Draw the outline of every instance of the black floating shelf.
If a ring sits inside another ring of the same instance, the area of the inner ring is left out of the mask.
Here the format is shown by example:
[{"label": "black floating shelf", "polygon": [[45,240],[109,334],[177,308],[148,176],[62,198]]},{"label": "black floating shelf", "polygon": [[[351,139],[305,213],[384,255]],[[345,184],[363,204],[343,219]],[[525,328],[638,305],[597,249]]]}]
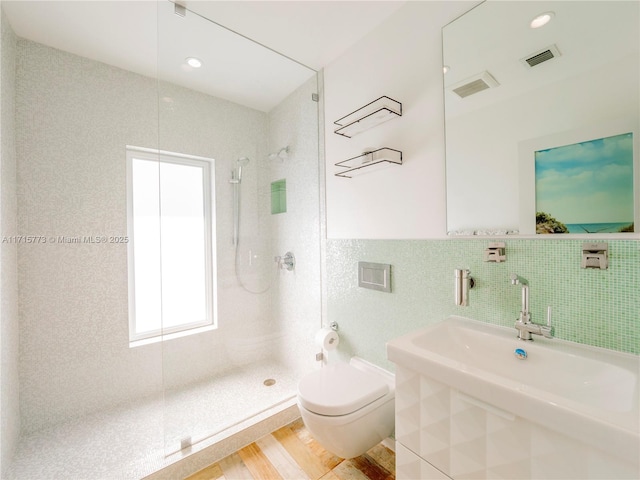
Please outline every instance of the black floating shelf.
[{"label": "black floating shelf", "polygon": [[345,116],[335,121],[334,124],[340,127],[333,132],[337,134],[349,138],[389,120],[402,116],[402,104],[399,102],[386,96],[382,96],[376,100]]},{"label": "black floating shelf", "polygon": [[381,169],[393,165],[402,165],[402,152],[397,150],[385,147],[370,152],[366,152],[361,155],[336,163],[334,166],[345,169],[334,174],[339,177],[349,178]]}]

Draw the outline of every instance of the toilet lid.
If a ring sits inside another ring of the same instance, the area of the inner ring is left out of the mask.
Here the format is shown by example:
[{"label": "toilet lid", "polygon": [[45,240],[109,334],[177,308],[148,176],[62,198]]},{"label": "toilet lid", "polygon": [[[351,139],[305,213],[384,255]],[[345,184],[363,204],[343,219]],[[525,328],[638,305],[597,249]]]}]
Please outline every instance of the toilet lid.
[{"label": "toilet lid", "polygon": [[298,398],[302,406],[312,412],[323,415],[332,416],[345,415],[356,411],[383,396],[389,391],[388,385],[382,379],[375,375],[358,369],[348,364],[337,364],[327,366],[305,376],[298,384]]}]

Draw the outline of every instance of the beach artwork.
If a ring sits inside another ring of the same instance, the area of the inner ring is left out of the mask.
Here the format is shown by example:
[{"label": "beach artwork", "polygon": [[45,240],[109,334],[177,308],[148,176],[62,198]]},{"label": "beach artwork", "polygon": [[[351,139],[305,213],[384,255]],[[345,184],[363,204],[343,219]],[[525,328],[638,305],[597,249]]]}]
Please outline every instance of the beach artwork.
[{"label": "beach artwork", "polygon": [[570,233],[603,233],[634,232],[634,182],[633,133],[625,133],[618,135],[535,151],[536,233],[541,234]]}]

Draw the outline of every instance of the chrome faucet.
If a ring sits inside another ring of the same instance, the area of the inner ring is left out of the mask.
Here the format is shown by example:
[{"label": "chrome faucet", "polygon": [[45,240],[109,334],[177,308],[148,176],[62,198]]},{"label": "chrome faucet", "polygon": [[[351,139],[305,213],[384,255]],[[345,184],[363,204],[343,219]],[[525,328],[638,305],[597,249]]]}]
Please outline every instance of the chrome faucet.
[{"label": "chrome faucet", "polygon": [[541,335],[547,338],[553,338],[553,328],[551,325],[551,309],[549,306],[547,317],[547,325],[536,324],[531,321],[531,315],[529,311],[529,282],[525,279],[514,273],[510,277],[512,285],[522,285],[522,305],[519,317],[514,326],[518,331],[518,339],[530,341],[533,340],[532,334]]}]

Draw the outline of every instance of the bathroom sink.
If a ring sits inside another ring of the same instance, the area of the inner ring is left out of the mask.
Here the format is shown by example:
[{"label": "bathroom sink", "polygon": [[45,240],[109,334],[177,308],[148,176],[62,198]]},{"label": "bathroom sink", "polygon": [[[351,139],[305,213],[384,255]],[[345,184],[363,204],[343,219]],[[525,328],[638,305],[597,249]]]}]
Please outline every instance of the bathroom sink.
[{"label": "bathroom sink", "polygon": [[[640,357],[632,355],[555,339],[536,337],[534,341],[519,341],[515,328],[501,327],[460,317],[452,316],[439,323],[408,334],[388,342],[387,351],[389,360],[429,378],[434,379],[490,405],[563,432],[569,432],[578,437],[597,436],[626,450],[634,449],[637,456],[640,428],[638,375],[640,368]],[[519,348],[525,352],[515,353]]]},{"label": "bathroom sink", "polygon": [[[481,375],[494,375],[519,385],[521,389],[535,389],[598,408],[620,412],[631,411],[638,404],[638,384],[637,357],[630,358],[636,365],[624,364],[625,355],[621,357],[615,353],[611,354],[587,347],[579,347],[556,340],[537,339],[532,342],[524,342],[517,339],[515,330],[452,318],[430,329],[423,330],[411,337],[412,346],[427,355],[437,355],[459,368]],[[517,348],[526,351],[526,359],[522,359],[514,353]]]}]

